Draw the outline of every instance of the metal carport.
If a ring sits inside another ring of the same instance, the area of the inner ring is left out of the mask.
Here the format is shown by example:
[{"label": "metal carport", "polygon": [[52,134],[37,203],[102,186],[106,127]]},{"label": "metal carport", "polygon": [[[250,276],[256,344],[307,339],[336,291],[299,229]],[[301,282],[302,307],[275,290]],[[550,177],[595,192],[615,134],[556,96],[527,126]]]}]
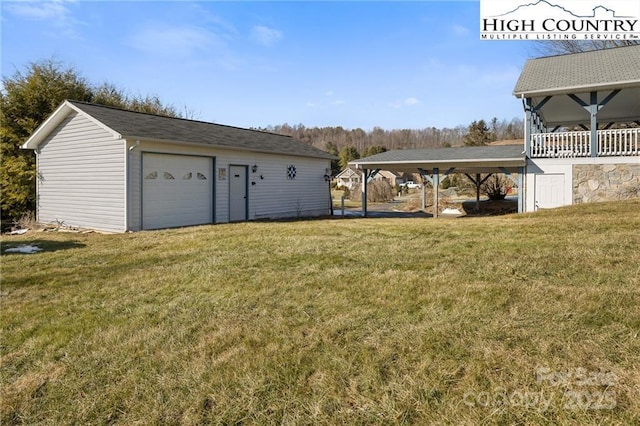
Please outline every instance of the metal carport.
[{"label": "metal carport", "polygon": [[[418,173],[434,186],[434,217],[438,216],[438,189],[441,179],[454,172],[466,174],[471,180],[480,180],[480,173],[503,173],[513,180],[518,189],[518,212],[524,212],[523,188],[526,159],[523,145],[506,145],[504,146],[486,146],[406,150],[395,150],[352,161],[350,164],[363,171],[364,181],[362,188],[362,216],[367,217],[367,185],[380,170],[385,170],[396,172]],[[424,210],[426,197],[426,187],[422,185],[422,197]],[[513,178],[512,173],[517,173],[517,179]]]}]

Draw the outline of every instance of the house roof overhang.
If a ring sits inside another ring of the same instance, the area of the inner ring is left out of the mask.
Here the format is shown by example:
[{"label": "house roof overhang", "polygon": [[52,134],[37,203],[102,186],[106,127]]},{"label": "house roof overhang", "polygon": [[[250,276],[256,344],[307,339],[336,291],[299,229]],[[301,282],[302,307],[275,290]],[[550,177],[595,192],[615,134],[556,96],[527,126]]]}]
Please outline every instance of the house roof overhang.
[{"label": "house roof overhang", "polygon": [[551,97],[537,112],[547,126],[590,124],[590,114],[569,95],[575,95],[586,104],[590,104],[590,94],[596,91],[599,103],[615,90],[621,91],[607,103],[598,113],[598,122],[627,122],[640,120],[640,49],[640,45],[532,59],[526,62],[513,93],[515,97],[531,99],[533,106],[540,105],[546,98]]}]

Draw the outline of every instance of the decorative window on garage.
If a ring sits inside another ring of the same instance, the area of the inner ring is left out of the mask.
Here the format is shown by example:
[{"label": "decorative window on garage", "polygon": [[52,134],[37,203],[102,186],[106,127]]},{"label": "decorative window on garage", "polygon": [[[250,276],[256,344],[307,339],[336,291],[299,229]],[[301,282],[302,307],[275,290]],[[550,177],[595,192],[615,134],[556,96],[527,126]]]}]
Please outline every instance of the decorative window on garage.
[{"label": "decorative window on garage", "polygon": [[297,171],[295,165],[288,165],[287,168],[287,179],[291,180],[295,179]]},{"label": "decorative window on garage", "polygon": [[185,180],[191,180],[192,178],[192,173],[190,172],[186,174],[185,174],[182,179]]},{"label": "decorative window on garage", "polygon": [[200,180],[207,180],[206,176],[203,174],[198,172],[197,175],[197,179]]},{"label": "decorative window on garage", "polygon": [[154,171],[150,173],[144,178],[147,179],[152,180],[157,179],[158,174],[157,171]]},{"label": "decorative window on garage", "polygon": [[167,172],[163,172],[163,175],[164,179],[169,180],[173,180],[175,179],[173,175],[171,173]]}]

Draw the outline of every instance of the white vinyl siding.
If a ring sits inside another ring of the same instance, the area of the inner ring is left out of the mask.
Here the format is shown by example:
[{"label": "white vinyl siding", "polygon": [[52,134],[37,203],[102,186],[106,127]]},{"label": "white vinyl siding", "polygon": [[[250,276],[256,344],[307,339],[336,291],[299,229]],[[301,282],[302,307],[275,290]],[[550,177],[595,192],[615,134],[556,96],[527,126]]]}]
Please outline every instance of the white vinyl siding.
[{"label": "white vinyl siding", "polygon": [[51,223],[62,222],[66,226],[83,227],[106,231],[119,232],[125,231],[125,183],[124,142],[83,114],[71,113],[49,136],[39,147],[37,188],[38,204],[38,221],[42,223]]},{"label": "white vinyl siding", "polygon": [[[254,219],[315,216],[329,213],[329,183],[324,180],[325,169],[330,166],[328,161],[310,158],[287,156],[264,155],[257,157],[255,163],[249,164],[249,218]],[[287,179],[287,165],[293,165],[296,169],[296,175],[294,179]],[[253,164],[259,165],[256,173],[252,173],[251,168]],[[254,181],[257,185],[251,185]],[[261,175],[265,179],[260,179]]]},{"label": "white vinyl siding", "polygon": [[[215,157],[213,178],[215,183],[214,215],[216,224],[229,222],[229,174],[231,165],[248,166],[248,197],[249,201],[248,220],[316,216],[329,214],[329,184],[324,179],[324,175],[330,166],[330,160],[274,154],[227,150],[187,145],[177,145],[143,141],[129,152],[130,182],[129,188],[130,230],[141,230],[141,200],[140,196],[141,180],[141,156],[143,152],[209,156]],[[287,179],[287,165],[294,165],[296,169],[296,177],[292,180]],[[226,169],[226,180],[220,180],[218,174],[220,168]],[[251,169],[253,165],[258,165],[257,172],[253,173]],[[128,141],[129,146],[134,146],[135,141]]]}]

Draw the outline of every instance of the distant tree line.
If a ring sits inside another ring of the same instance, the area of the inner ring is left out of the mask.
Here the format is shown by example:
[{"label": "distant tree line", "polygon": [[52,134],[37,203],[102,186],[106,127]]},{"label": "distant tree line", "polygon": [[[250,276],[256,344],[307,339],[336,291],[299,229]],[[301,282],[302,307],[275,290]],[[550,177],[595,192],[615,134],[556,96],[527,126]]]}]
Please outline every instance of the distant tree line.
[{"label": "distant tree line", "polygon": [[[298,140],[315,146],[324,150],[326,142],[333,142],[339,151],[346,146],[354,147],[361,154],[367,147],[376,146],[381,146],[387,149],[408,149],[435,148],[447,146],[464,146],[464,138],[469,130],[468,126],[461,125],[453,128],[443,128],[429,127],[421,129],[402,129],[386,130],[376,126],[370,131],[366,131],[360,128],[352,129],[346,129],[340,126],[334,127],[307,127],[302,124],[295,125],[284,124],[257,129],[290,136]],[[496,140],[513,139],[523,138],[523,119],[515,118],[509,121],[493,118],[488,125]]]},{"label": "distant tree line", "polygon": [[640,40],[560,40],[556,41],[541,41],[537,42],[537,50],[540,55],[558,55],[585,52],[595,50],[602,50],[612,48],[631,46],[640,45]]},{"label": "distant tree line", "polygon": [[343,169],[349,161],[396,149],[413,149],[451,147],[467,145],[483,145],[493,141],[519,139],[523,138],[523,120],[516,118],[509,121],[494,117],[488,124],[483,120],[475,121],[467,127],[462,125],[452,128],[442,128],[430,127],[422,129],[407,129],[385,130],[379,127],[375,127],[370,131],[366,131],[360,128],[352,129],[346,129],[340,126],[334,127],[307,127],[302,124],[294,125],[285,124],[256,129],[291,136],[296,139],[324,150],[341,158],[332,165],[334,172]]}]

